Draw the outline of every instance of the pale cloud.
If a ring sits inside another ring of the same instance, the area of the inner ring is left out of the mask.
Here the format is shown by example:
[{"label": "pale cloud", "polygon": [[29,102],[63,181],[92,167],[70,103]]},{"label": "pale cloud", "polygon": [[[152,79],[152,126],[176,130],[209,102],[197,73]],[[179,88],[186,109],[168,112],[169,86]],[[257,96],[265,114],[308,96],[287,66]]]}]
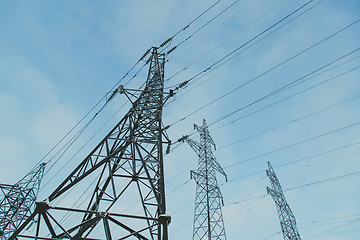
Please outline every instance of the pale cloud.
[{"label": "pale cloud", "polygon": [[[42,157],[75,123],[76,114],[73,107],[64,105],[59,102],[59,98],[56,92],[58,88],[49,76],[39,69],[32,67],[24,59],[13,57],[8,61],[13,63],[12,67],[4,69],[1,74],[8,80],[4,85],[9,91],[0,93],[0,111],[6,114],[1,117],[2,142],[1,146],[6,154],[0,160],[4,167],[2,168],[4,180],[10,183],[15,183],[27,173]],[[15,166],[17,170],[16,174],[6,174]],[[17,163],[15,165],[9,163]]]},{"label": "pale cloud", "polygon": [[0,149],[1,155],[0,162],[2,166],[0,169],[0,175],[3,183],[10,184],[14,184],[22,178],[24,174],[26,174],[32,166],[32,165],[23,160],[27,158],[26,150],[27,146],[26,142],[23,141],[19,138],[8,136],[0,136]]},{"label": "pale cloud", "polygon": [[21,102],[13,95],[8,93],[2,92],[0,92],[0,108],[2,113],[1,118],[1,122],[4,123],[0,125],[0,128],[3,135],[11,135],[14,133],[12,132],[16,130],[16,126],[17,125],[13,124],[15,118],[18,122],[22,119],[23,115],[21,111],[19,106]]},{"label": "pale cloud", "polygon": [[66,130],[75,125],[76,121],[75,115],[71,107],[58,105],[52,105],[40,111],[37,115],[31,122],[29,128],[31,135],[38,145],[45,149],[49,149],[56,144],[56,142],[60,139],[66,134]]},{"label": "pale cloud", "polygon": [[28,103],[33,106],[41,107],[45,105],[53,103],[59,101],[54,91],[55,87],[54,83],[50,81],[49,77],[38,69],[34,68],[26,67],[19,72],[13,77],[19,90],[23,93],[22,97],[26,98],[30,101]]}]

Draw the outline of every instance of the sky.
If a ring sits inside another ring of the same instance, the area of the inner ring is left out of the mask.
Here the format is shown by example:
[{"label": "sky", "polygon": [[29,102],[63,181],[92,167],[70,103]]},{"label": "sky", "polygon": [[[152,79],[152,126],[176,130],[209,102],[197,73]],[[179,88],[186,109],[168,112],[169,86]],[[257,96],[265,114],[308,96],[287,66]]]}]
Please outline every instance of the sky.
[{"label": "sky", "polygon": [[[15,184],[40,161],[48,161],[62,145],[42,160],[51,149],[87,112],[120,81],[128,81],[139,69],[139,65],[125,79],[120,80],[150,47],[157,46],[179,31],[167,50],[181,43],[177,49],[167,56],[165,71],[166,88],[170,89],[187,80],[192,79],[187,87],[178,91],[173,99],[163,109],[163,125],[169,125],[168,134],[174,144],[169,154],[165,155],[165,174],[167,198],[167,212],[173,217],[169,229],[170,239],[191,239],[195,193],[195,182],[190,179],[190,170],[196,170],[197,156],[188,145],[176,143],[184,134],[199,142],[199,137],[193,130],[193,124],[200,125],[205,118],[216,147],[214,154],[228,176],[228,183],[219,173],[218,178],[224,200],[223,213],[227,239],[283,239],[274,201],[265,191],[270,184],[265,172],[269,160],[280,181],[286,198],[295,216],[302,239],[358,240],[360,221],[360,136],[360,52],[359,48],[360,28],[360,2],[356,0],[314,0],[292,15],[288,15],[309,1],[273,0],[222,0],[194,22],[192,21],[217,1],[164,1],[128,1],[10,1],[0,0],[0,120],[0,183]],[[97,117],[66,153],[57,161],[57,156],[49,162],[38,199],[45,199],[52,191],[126,113],[129,105],[123,106],[126,100],[118,95]],[[130,82],[129,87],[138,88],[146,81],[146,66]],[[102,100],[75,130],[79,130],[106,101]],[[56,204],[65,206],[75,200],[70,198]],[[194,78],[192,77],[212,66],[209,70]]]}]

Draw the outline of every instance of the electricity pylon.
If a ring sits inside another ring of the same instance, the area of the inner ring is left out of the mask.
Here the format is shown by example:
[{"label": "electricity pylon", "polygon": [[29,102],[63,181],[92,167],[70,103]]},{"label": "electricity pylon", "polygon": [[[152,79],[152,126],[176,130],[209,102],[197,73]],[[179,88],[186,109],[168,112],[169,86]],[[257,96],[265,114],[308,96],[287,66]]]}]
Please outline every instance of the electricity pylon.
[{"label": "electricity pylon", "polygon": [[194,128],[200,133],[200,142],[197,142],[187,137],[188,136],[183,137],[194,151],[195,151],[199,158],[198,165],[198,170],[191,171],[191,178],[195,179],[196,185],[195,210],[194,213],[193,239],[206,239],[210,240],[217,239],[226,239],[225,230],[221,207],[223,206],[223,198],[217,182],[216,171],[225,176],[226,181],[227,180],[227,176],[212,152],[212,145],[215,150],[215,144],[209,133],[205,118],[201,127],[194,124]]},{"label": "electricity pylon", "polygon": [[0,184],[0,239],[5,240],[9,238],[21,224],[23,222],[30,216],[33,209],[40,186],[41,181],[44,173],[45,165],[43,162],[27,174],[19,181],[14,185]]},{"label": "electricity pylon", "polygon": [[277,209],[280,221],[281,229],[285,240],[301,240],[298,230],[297,230],[295,217],[288,204],[283,193],[280,183],[269,161],[268,164],[268,169],[266,173],[270,180],[272,188],[267,187],[267,193],[270,194],[275,202]]},{"label": "electricity pylon", "polygon": [[[48,197],[46,201],[38,202],[34,213],[17,230],[10,239],[21,239],[25,237],[23,231],[32,219],[37,219],[36,229],[32,235],[25,238],[38,239],[119,239],[168,240],[168,225],[170,221],[170,216],[166,214],[163,155],[163,144],[170,144],[170,140],[165,132],[162,122],[162,109],[167,100],[172,96],[173,92],[164,93],[164,73],[165,55],[157,52],[157,48],[151,48],[151,55],[147,61],[149,68],[146,84],[143,90],[130,90],[120,86],[112,96],[118,92],[125,95],[132,104],[131,109],[97,146],[93,150]],[[66,196],[73,188],[83,190],[84,185],[93,189],[91,195],[85,199],[87,202],[86,206],[80,205],[76,207],[72,204],[77,199],[71,199],[70,193],[69,207],[56,206],[55,200]],[[134,203],[139,205],[132,205],[126,209],[122,209],[130,203]]]}]

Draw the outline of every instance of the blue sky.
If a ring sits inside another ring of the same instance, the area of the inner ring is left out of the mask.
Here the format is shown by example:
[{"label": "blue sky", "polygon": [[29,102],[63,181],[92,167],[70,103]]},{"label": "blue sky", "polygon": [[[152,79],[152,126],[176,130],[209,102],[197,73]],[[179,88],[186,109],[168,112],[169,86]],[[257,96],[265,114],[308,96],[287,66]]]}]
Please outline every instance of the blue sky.
[{"label": "blue sky", "polygon": [[[271,162],[284,189],[292,189],[284,193],[297,219],[301,239],[320,239],[345,240],[356,239],[359,234],[360,202],[359,186],[360,178],[359,144],[360,120],[359,106],[360,102],[360,51],[351,52],[359,48],[360,23],[357,23],[265,74],[270,69],[360,19],[360,2],[355,0],[340,1],[328,0],[309,3],[305,9],[316,6],[257,43],[241,48],[237,56],[195,81],[176,95],[175,101],[164,108],[164,125],[175,123],[167,132],[173,141],[193,131],[193,123],[200,124],[204,117],[210,125],[209,131],[217,145],[215,155],[230,179],[228,183],[219,175],[225,205],[223,211],[228,239],[282,239],[275,205],[270,196],[264,196],[269,183],[265,173],[267,161]],[[113,87],[150,46],[156,46],[185,26],[215,1],[64,1],[0,1],[0,109],[1,115],[0,136],[0,174],[2,183],[15,183],[35,165],[67,131]],[[188,68],[167,81],[167,87],[179,84],[205,69],[308,1],[274,0],[241,0],[193,36],[170,55],[165,70],[166,79],[185,67]],[[169,232],[172,239],[191,239],[195,189],[195,183],[189,180],[189,171],[196,168],[197,157],[186,144],[181,144],[165,157],[167,202],[168,212],[173,217]],[[39,198],[45,198],[62,178],[68,174],[127,111],[127,105],[116,113],[125,100],[118,96],[92,124],[73,147],[54,166],[45,177]],[[235,1],[222,0],[219,4],[175,38],[172,46],[180,42]],[[251,103],[298,79],[298,84],[247,107]],[[131,82],[130,87],[139,87],[146,79],[145,69]],[[97,135],[72,159],[70,158],[98,131]],[[202,107],[229,92],[229,94],[208,106]],[[214,122],[238,109],[242,109],[220,121]],[[326,67],[322,67],[341,57],[341,59]],[[53,178],[54,174],[65,165],[64,169]],[[195,133],[191,138],[199,140]],[[246,86],[238,87],[250,80]],[[316,73],[306,76],[320,68]]]}]

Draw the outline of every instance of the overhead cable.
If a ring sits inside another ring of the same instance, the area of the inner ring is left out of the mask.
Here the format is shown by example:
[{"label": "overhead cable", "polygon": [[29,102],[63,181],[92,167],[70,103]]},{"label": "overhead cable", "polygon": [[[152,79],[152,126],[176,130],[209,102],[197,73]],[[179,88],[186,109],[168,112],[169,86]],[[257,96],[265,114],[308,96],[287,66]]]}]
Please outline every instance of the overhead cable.
[{"label": "overhead cable", "polygon": [[[360,97],[360,95],[350,99],[322,109],[315,112],[310,113],[303,116],[287,122],[276,126],[258,133],[252,135],[235,141],[219,147],[218,150],[225,148],[243,141],[263,134],[288,125],[292,123],[298,122],[300,120],[314,115],[315,114],[322,112],[329,109],[340,105],[349,101],[354,100]],[[275,102],[275,103],[268,105],[267,106],[255,111],[250,114],[245,115],[245,116],[249,116],[253,113],[263,110],[269,107],[284,101],[301,93],[303,93],[309,90],[328,82],[346,74],[360,68],[360,66],[357,67],[352,69],[346,72],[321,82],[315,85],[300,91],[287,97]],[[217,130],[225,126],[229,125],[229,123],[222,125],[212,130]],[[239,118],[230,122],[233,123],[238,120],[239,120]],[[240,119],[244,118],[244,116],[240,118]]]},{"label": "overhead cable", "polygon": [[[267,94],[252,102],[245,105],[238,109],[227,114],[219,119],[214,121],[209,124],[209,126],[211,126],[220,121],[232,115],[253,105],[265,99],[278,93],[291,86],[324,69],[356,52],[360,50],[360,48],[358,48],[354,50],[349,52],[334,60],[328,63],[293,81]],[[212,104],[237,90],[237,88],[234,89],[215,99],[194,111],[186,115],[179,120],[178,120],[170,125],[171,126],[172,126],[184,120],[188,117],[207,107]],[[180,144],[181,140],[180,138],[179,140],[173,143],[174,144]],[[185,136],[189,137],[194,134],[194,131]],[[247,84],[249,81],[237,87],[239,88],[245,84]],[[250,80],[251,81],[258,77],[256,77]],[[353,69],[354,70],[358,68]]]},{"label": "overhead cable", "polygon": [[[359,19],[334,33],[316,43],[305,49],[296,54],[282,62],[274,66],[257,76],[245,82],[217,98],[188,114],[183,117],[170,125],[171,126],[172,126],[184,120],[190,116],[218,101],[245,86],[259,78],[288,62],[311,49],[320,44],[339,33],[347,29],[360,21],[360,19]],[[356,49],[326,65],[295,81],[283,87],[284,88],[285,88],[295,83],[316,72],[321,70],[326,67],[341,59],[346,57],[349,55],[354,53],[360,49],[360,48]],[[275,91],[252,103],[251,104],[250,106],[261,100],[266,98],[271,95],[281,90],[282,88]],[[192,78],[186,81],[190,82]],[[209,126],[213,124],[215,123],[210,123]],[[209,69],[211,68],[206,68]]]},{"label": "overhead cable", "polygon": [[[294,14],[299,11],[306,6],[312,2],[314,0],[311,0],[306,3],[291,13],[284,17],[280,20],[258,34],[257,35],[238,47],[234,50],[224,56],[218,60],[216,61],[208,67],[189,79],[179,84],[180,85],[174,89],[176,90],[186,87],[187,85],[199,76],[205,73],[226,59],[251,42],[276,26]],[[182,83],[184,86],[179,87]],[[325,0],[321,0],[323,1]]]},{"label": "overhead cable", "polygon": [[[327,182],[332,181],[336,181],[345,178],[354,176],[360,174],[360,171],[357,171],[349,173],[341,175],[340,175],[333,177],[316,181],[301,185],[289,188],[283,190],[284,192],[291,191],[297,189],[311,186]],[[261,195],[245,199],[244,199],[230,203],[223,205],[225,206],[237,204],[248,201],[252,200],[266,197],[269,194],[265,194]]]},{"label": "overhead cable", "polygon": [[159,47],[163,47],[164,46],[170,41],[173,39],[179,34],[183,31],[184,31],[189,28],[191,24],[192,24],[205,14],[209,11],[219,3],[222,1],[220,0],[218,0],[208,8],[199,15],[196,17],[185,26],[173,35],[170,37],[165,41],[162,44],[161,43]]},{"label": "overhead cable", "polygon": [[[220,16],[225,12],[232,7],[238,2],[241,0],[237,0],[235,1],[219,13],[214,17],[212,18],[207,22],[199,28],[186,38],[172,48],[167,52],[166,51],[166,55],[168,55],[180,46],[185,42],[187,41],[193,36],[199,32],[213,21]],[[209,8],[206,12],[211,8],[216,5],[219,1],[218,1]]]},{"label": "overhead cable", "polygon": [[[297,10],[287,16],[281,20],[271,26],[246,42],[219,60],[206,69],[191,78],[191,83],[186,81],[185,80],[186,84],[182,83],[184,86],[178,86],[177,89],[179,89],[189,85],[195,82],[201,78],[200,75],[205,75],[226,63],[243,52],[269,36],[304,14],[312,9],[318,5],[325,0],[321,0],[321,1],[312,6],[291,19],[272,31],[261,38],[254,42],[252,41],[256,40],[259,37],[267,32],[283,21],[288,17],[294,14],[303,7],[307,5],[307,4],[304,5]],[[193,64],[223,44],[228,40],[232,38],[234,35],[228,39],[224,41],[191,63],[187,66],[170,76],[166,81],[167,82],[174,77],[182,72],[186,70]],[[246,26],[244,28],[249,26],[253,24],[261,18],[272,11],[281,5],[279,4],[258,18],[256,19]],[[243,48],[245,49],[239,52],[238,51]],[[243,47],[249,44],[246,48]],[[224,60],[227,58],[226,62]],[[239,53],[234,54],[235,52]],[[252,42],[254,43],[250,44]]]},{"label": "overhead cable", "polygon": [[232,164],[224,167],[224,169],[231,167],[247,162],[266,156],[283,150],[305,143],[324,137],[338,132],[341,131],[357,126],[360,124],[360,122],[356,122],[356,123],[351,124],[344,127],[339,128],[326,133],[309,138],[292,144],[279,148],[275,150],[258,155],[257,156],[246,159],[237,163]]}]

